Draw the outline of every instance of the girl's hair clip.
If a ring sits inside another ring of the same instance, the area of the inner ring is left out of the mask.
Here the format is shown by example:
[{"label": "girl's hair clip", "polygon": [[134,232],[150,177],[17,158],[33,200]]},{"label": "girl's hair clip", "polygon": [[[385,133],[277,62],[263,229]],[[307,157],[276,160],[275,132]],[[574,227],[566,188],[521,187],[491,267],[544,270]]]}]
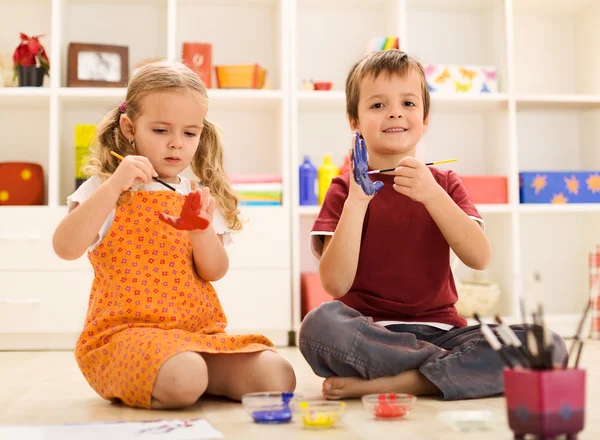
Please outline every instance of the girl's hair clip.
[{"label": "girl's hair clip", "polygon": [[118,107],[118,108],[121,113],[125,113],[126,111],[126,105],[124,100]]}]

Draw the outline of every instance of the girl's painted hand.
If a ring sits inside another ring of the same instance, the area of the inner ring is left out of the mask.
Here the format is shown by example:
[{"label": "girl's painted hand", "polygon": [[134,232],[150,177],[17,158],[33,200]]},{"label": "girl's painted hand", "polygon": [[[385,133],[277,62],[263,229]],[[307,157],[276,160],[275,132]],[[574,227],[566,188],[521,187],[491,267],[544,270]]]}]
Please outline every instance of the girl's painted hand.
[{"label": "girl's painted hand", "polygon": [[350,179],[350,185],[349,196],[355,199],[370,200],[383,186],[383,182],[380,181],[372,182],[367,173],[368,169],[368,158],[366,145],[364,139],[361,139],[359,133],[355,132],[353,136],[353,145],[350,149],[350,159],[351,175],[354,177]]},{"label": "girl's painted hand", "polygon": [[158,213],[159,219],[179,230],[186,230],[190,231],[199,230],[205,230],[212,223],[214,218],[215,200],[210,194],[209,189],[206,187],[201,190],[190,192],[187,196],[183,206],[179,217],[167,215],[163,213]]},{"label": "girl's painted hand", "polygon": [[117,168],[110,178],[106,181],[112,185],[120,192],[128,190],[134,186],[151,182],[153,177],[158,177],[158,175],[154,169],[149,159],[143,156],[132,155],[128,155],[120,162]]},{"label": "girl's painted hand", "polygon": [[413,157],[405,157],[398,162],[397,167],[394,172],[394,190],[411,198],[412,200],[426,204],[435,198],[441,189],[427,165]]}]

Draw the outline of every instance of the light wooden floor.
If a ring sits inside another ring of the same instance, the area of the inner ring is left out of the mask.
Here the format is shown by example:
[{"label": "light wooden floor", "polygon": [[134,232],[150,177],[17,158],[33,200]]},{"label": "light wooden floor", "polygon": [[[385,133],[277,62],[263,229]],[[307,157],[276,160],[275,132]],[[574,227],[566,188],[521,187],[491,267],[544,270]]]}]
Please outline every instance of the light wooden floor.
[{"label": "light wooden floor", "polygon": [[[488,440],[513,438],[506,422],[504,398],[451,402],[444,402],[430,398],[420,398],[410,418],[402,421],[374,421],[363,409],[359,400],[348,400],[348,409],[340,426],[330,430],[317,432],[306,430],[297,422],[285,425],[264,426],[253,424],[239,403],[214,399],[202,400],[188,410],[182,411],[150,411],[128,408],[110,403],[98,397],[85,381],[76,364],[72,352],[0,352],[0,425],[74,423],[97,421],[123,421],[183,418],[205,418],[227,438],[256,439],[362,439],[395,438],[422,440],[435,439]],[[579,439],[600,439],[600,342],[588,342],[585,347],[582,364],[587,370],[587,395],[586,428]],[[495,422],[493,428],[487,432],[455,433],[435,417],[439,411],[458,409],[487,409],[494,413]],[[291,347],[279,351],[293,363],[298,379],[297,391],[309,398],[319,398],[322,379],[314,375],[298,351]]]}]

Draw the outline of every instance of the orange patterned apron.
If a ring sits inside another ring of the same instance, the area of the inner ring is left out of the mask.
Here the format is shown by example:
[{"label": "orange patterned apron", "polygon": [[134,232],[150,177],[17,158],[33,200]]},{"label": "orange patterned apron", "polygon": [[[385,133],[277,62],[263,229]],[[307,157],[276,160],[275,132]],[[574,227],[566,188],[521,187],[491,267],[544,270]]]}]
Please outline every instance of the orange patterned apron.
[{"label": "orange patterned apron", "polygon": [[150,408],[152,390],[158,372],[162,364],[173,355],[188,351],[203,353],[248,353],[274,349],[272,342],[262,335],[232,335],[225,332],[227,320],[215,291],[210,283],[199,278],[194,269],[191,243],[188,232],[177,230],[157,219],[157,211],[172,215],[178,215],[186,197],[170,191],[135,191],[130,201],[117,206],[114,220],[106,236],[88,255],[95,271],[84,328],[77,342],[75,352],[76,360],[86,379],[95,391],[105,399],[119,399],[129,406]]}]

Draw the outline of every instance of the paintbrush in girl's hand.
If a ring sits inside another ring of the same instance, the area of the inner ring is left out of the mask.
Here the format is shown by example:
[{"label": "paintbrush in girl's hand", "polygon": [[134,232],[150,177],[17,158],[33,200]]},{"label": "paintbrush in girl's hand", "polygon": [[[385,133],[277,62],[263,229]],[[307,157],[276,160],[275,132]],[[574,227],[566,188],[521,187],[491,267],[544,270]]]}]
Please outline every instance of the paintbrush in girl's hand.
[{"label": "paintbrush in girl's hand", "polygon": [[[449,160],[445,160],[439,161],[426,163],[425,165],[429,166],[448,163],[452,162],[456,162],[459,160],[457,159],[447,159]],[[393,167],[395,168],[390,168],[375,170],[368,171],[367,174],[374,174],[378,173],[394,171],[397,167]]]},{"label": "paintbrush in girl's hand", "polygon": [[[178,192],[175,188],[165,182],[161,180],[156,177],[152,177],[156,182],[160,183],[173,191]],[[123,156],[122,156],[117,153],[113,151],[111,151],[110,154],[118,159],[122,161],[124,159]]]}]

